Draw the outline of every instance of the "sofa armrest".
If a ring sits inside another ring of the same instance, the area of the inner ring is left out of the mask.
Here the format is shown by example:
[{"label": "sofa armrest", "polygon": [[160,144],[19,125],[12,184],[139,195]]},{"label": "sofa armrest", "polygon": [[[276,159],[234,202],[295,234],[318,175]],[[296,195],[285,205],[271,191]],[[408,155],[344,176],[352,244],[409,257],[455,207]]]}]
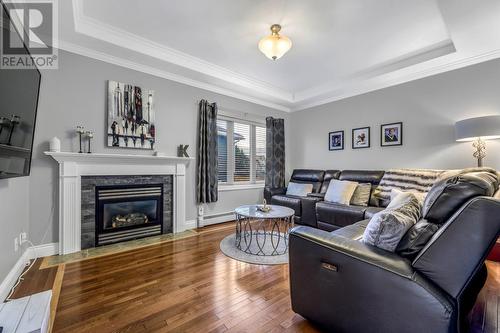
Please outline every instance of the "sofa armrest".
[{"label": "sofa armrest", "polygon": [[337,252],[350,258],[350,260],[356,260],[376,267],[401,276],[406,278],[411,279],[414,273],[413,269],[410,262],[396,254],[359,241],[350,239],[317,229],[304,227],[296,227],[290,231],[291,237],[298,237],[316,244],[329,250]]},{"label": "sofa armrest", "polygon": [[269,204],[271,201],[272,196],[280,194],[286,194],[287,188],[285,187],[273,188],[269,187],[265,187],[264,190],[264,197]]},{"label": "sofa armrest", "polygon": [[311,197],[307,196],[309,197],[301,197],[301,203],[302,213],[301,217],[300,224],[310,226],[316,228],[317,228],[316,207],[316,203],[322,201],[323,199],[319,197]]},{"label": "sofa armrest", "polygon": [[324,200],[325,194],[327,193],[311,193],[307,194],[307,197],[317,198],[323,200]]},{"label": "sofa armrest", "polygon": [[[446,332],[455,331],[457,323],[457,311],[454,301],[445,293],[414,270],[409,261],[393,253],[353,240],[317,229],[302,226],[293,228],[290,234],[289,251],[290,284],[292,307],[294,311],[332,331],[364,332],[368,331],[385,332],[415,332],[433,331]],[[358,320],[353,320],[352,314],[363,314]],[[415,318],[425,318],[425,320],[415,320]]]}]

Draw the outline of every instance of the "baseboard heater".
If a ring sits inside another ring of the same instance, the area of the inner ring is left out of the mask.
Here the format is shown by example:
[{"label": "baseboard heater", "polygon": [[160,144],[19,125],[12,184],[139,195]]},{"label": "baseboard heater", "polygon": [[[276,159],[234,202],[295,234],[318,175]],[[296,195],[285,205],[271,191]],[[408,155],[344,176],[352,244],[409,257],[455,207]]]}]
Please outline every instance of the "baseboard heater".
[{"label": "baseboard heater", "polygon": [[235,220],[235,216],[234,212],[230,212],[220,213],[207,216],[203,216],[200,220],[200,226],[206,226],[221,223]]}]

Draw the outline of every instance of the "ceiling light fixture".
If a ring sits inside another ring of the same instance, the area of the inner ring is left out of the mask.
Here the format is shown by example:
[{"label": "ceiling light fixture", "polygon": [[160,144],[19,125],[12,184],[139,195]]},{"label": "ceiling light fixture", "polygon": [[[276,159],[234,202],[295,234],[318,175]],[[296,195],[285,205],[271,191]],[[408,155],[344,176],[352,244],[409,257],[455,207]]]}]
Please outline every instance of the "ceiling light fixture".
[{"label": "ceiling light fixture", "polygon": [[282,27],[278,24],[273,24],[270,28],[272,34],[261,39],[258,45],[259,50],[267,57],[272,60],[276,60],[282,57],[285,53],[289,51],[292,45],[291,41],[288,37],[278,34]]}]

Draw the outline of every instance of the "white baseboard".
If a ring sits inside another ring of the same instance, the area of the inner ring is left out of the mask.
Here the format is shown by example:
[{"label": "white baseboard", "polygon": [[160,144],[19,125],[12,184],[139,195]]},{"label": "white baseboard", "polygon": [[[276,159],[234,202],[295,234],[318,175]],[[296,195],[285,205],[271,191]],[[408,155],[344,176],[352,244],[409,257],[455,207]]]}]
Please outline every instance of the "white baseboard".
[{"label": "white baseboard", "polygon": [[49,243],[27,248],[15,264],[13,268],[9,272],[5,278],[0,284],[0,303],[3,302],[8,295],[26,266],[31,259],[58,254],[58,243]]},{"label": "white baseboard", "polygon": [[39,258],[58,254],[59,250],[59,243],[47,243],[49,244],[44,244],[35,246],[28,249],[29,253],[29,259]]},{"label": "white baseboard", "polygon": [[203,219],[200,220],[200,226],[207,226],[235,220],[235,216],[234,212],[225,212],[227,213],[223,213],[210,216],[203,216]]},{"label": "white baseboard", "polygon": [[185,224],[185,228],[186,230],[195,229],[197,228],[197,220],[195,219],[193,220],[187,220]]},{"label": "white baseboard", "polygon": [[0,302],[3,302],[9,295],[10,291],[17,281],[18,278],[30,260],[29,255],[29,249],[24,251],[24,252],[15,264],[13,268],[9,272],[5,278],[0,284]]}]

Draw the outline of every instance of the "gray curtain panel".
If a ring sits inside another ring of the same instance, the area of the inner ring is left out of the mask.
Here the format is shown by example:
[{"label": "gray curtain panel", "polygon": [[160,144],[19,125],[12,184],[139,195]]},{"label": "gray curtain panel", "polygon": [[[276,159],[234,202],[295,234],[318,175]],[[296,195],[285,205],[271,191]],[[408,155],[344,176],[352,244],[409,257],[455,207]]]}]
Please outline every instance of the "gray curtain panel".
[{"label": "gray curtain panel", "polygon": [[284,187],[285,183],[285,140],[284,119],[277,119],[270,117],[266,117],[266,171],[265,186],[269,188],[275,188]]},{"label": "gray curtain panel", "polygon": [[218,158],[217,135],[217,103],[210,103],[203,99],[199,103],[198,139],[197,184],[197,197],[198,203],[209,203],[218,201]]}]

